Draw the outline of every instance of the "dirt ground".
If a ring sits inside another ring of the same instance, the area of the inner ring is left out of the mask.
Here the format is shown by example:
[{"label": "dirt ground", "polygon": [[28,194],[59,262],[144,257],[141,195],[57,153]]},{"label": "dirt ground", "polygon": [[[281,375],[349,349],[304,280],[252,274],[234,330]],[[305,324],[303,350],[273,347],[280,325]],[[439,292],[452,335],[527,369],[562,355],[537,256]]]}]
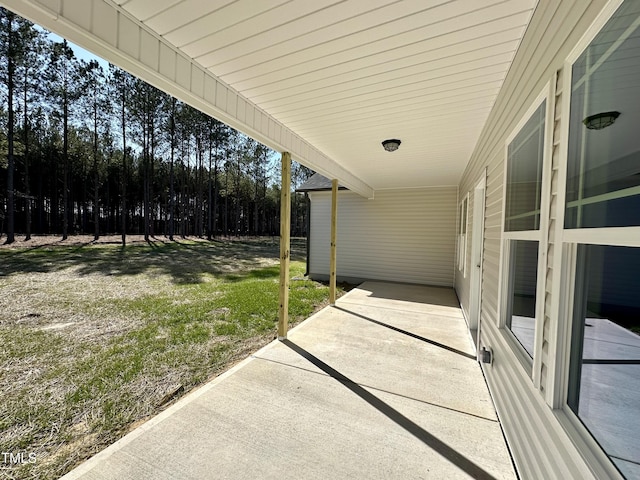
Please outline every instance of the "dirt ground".
[{"label": "dirt ground", "polygon": [[[174,243],[159,235],[146,242],[142,236],[127,236],[127,245],[141,251],[131,258],[119,248],[122,239],[114,234],[94,241],[92,236],[72,236],[63,241],[57,236],[34,236],[28,242],[20,235],[12,245],[0,244],[0,396],[0,446],[11,451],[37,452],[39,463],[9,470],[0,467],[0,478],[56,478],[168,406],[195,386],[223,372],[274,338],[272,333],[237,337],[227,336],[189,344],[188,349],[175,344],[151,352],[153,371],[124,382],[116,376],[89,383],[93,370],[102,368],[97,359],[109,357],[122,362],[124,372],[135,358],[136,342],[140,337],[143,344],[166,342],[161,327],[150,338],[130,335],[147,325],[145,318],[132,316],[130,310],[115,308],[114,302],[137,302],[154,295],[164,296],[177,305],[195,304],[198,292],[217,282],[218,276],[226,277],[267,268],[268,282],[277,282],[277,270],[272,271],[279,261],[278,237],[219,239],[211,242],[204,239],[175,237]],[[295,238],[292,242],[292,260],[304,261],[305,241]],[[78,387],[85,382],[94,389],[105,387],[85,399]],[[171,350],[177,360],[167,366],[160,358]],[[115,413],[105,411],[125,402],[127,407]],[[223,308],[208,313],[225,317]],[[211,299],[215,289],[207,289],[204,297]],[[181,358],[185,351],[189,352],[191,364]],[[191,322],[184,328],[199,327],[201,323]],[[65,252],[64,256],[56,253],[60,246]],[[200,367],[208,362],[207,371]],[[99,248],[108,244],[115,248]]]}]

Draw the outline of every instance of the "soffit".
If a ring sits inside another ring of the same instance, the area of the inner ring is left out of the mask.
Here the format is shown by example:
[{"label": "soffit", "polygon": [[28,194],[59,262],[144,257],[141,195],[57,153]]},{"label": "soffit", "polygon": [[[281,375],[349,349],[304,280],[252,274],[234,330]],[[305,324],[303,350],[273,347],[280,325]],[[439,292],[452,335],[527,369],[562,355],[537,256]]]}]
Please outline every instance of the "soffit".
[{"label": "soffit", "polygon": [[[457,184],[476,144],[535,7],[536,0],[209,0],[114,0],[121,9],[356,176],[375,189]],[[382,149],[381,140],[394,137],[403,140],[399,150],[390,154]]]}]

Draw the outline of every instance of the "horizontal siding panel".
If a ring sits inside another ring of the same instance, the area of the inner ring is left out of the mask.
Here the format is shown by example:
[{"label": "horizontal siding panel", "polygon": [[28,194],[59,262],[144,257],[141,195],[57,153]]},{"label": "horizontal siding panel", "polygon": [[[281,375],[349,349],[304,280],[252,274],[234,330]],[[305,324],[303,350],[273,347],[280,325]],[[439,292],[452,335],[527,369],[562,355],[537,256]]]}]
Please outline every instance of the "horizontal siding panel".
[{"label": "horizontal siding panel", "polygon": [[555,143],[561,138],[561,134],[560,130],[561,126],[560,127],[560,122],[556,122],[556,123],[554,126],[553,136],[554,142]]},{"label": "horizontal siding panel", "polygon": [[493,202],[491,203],[487,203],[485,211],[487,219],[494,217],[494,222],[501,223],[502,206],[502,202]]},{"label": "horizontal siding panel", "polygon": [[[552,268],[548,268],[547,270],[546,277],[545,291],[552,294],[553,290],[551,286],[552,282],[553,274],[553,270]],[[548,311],[550,310],[546,310],[544,311]],[[550,308],[550,303],[549,306]]]},{"label": "horizontal siding panel", "polygon": [[560,149],[556,147],[555,146],[553,150],[552,161],[552,170],[557,171],[559,167],[560,159]]},{"label": "horizontal siding panel", "polygon": [[551,219],[555,219],[557,217],[556,213],[557,209],[557,196],[555,193],[551,195],[550,204],[550,217]]},{"label": "horizontal siding panel", "polygon": [[558,184],[558,179],[557,170],[553,176],[552,175],[551,192],[552,192],[557,195],[559,187]]},{"label": "horizontal siding panel", "polygon": [[[550,245],[548,246],[551,248],[555,242],[555,238],[556,236],[555,231],[555,227],[556,223],[555,219],[550,219],[549,224],[549,228],[548,241]],[[548,248],[547,252],[549,255],[550,251]]]},{"label": "horizontal siding panel", "polygon": [[523,368],[521,363],[516,360],[510,348],[504,331],[489,324],[482,333],[493,348],[495,357],[493,366],[485,369],[488,382],[502,425],[510,427],[505,429],[505,435],[514,455],[515,462],[522,479],[594,479],[594,475],[589,471],[579,457],[572,455],[561,439],[564,432],[538,393],[533,387],[527,372]]},{"label": "horizontal siding panel", "polygon": [[[377,191],[374,200],[369,200],[347,191],[340,191],[338,201],[337,274],[338,278],[357,279],[373,279],[446,286],[453,286],[456,235],[457,187],[442,188],[401,190]],[[331,192],[311,192],[311,204],[310,272],[312,276],[327,277],[329,272]]]},{"label": "horizontal siding panel", "polygon": [[495,305],[497,305],[497,301],[496,303],[498,288],[497,289],[498,281],[498,275],[495,271],[491,271],[486,273],[484,277],[484,287],[486,290],[486,295],[484,300],[488,302],[491,301]]}]

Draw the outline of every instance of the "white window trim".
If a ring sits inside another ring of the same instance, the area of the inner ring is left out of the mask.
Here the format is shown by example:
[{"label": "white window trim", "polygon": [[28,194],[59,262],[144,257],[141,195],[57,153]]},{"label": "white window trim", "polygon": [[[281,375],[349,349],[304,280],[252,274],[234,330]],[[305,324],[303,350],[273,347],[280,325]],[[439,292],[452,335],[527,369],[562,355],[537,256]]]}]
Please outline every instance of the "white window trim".
[{"label": "white window trim", "polygon": [[[462,272],[463,278],[466,278],[466,272],[468,239],[469,231],[468,232],[469,224],[468,220],[469,218],[469,193],[467,193],[459,204],[458,207],[458,211],[460,215],[459,223],[458,246],[458,270]],[[465,212],[464,219],[463,216],[462,212]],[[466,203],[466,209],[464,207]],[[464,229],[464,233],[462,233]]]},{"label": "white window trim", "polygon": [[640,227],[636,226],[634,227],[611,227],[595,228],[573,229],[564,231],[562,237],[564,243],[575,244],[579,243],[584,244],[603,245],[640,247]]},{"label": "white window trim", "polygon": [[[498,327],[512,347],[512,351],[532,380],[534,385],[539,389],[542,358],[543,328],[546,284],[546,254],[548,246],[548,232],[551,188],[553,137],[553,131],[555,115],[555,81],[547,83],[507,138],[504,146],[503,189],[501,224],[500,258],[498,295]],[[545,103],[545,115],[543,155],[541,186],[540,222],[538,230],[521,232],[515,231],[505,232],[508,161],[508,147],[544,101]],[[507,295],[505,281],[505,275],[509,259],[509,246],[510,240],[527,240],[538,241],[538,257],[535,318],[535,333],[533,349],[533,360],[506,324]]]},{"label": "white window trim", "polygon": [[569,113],[571,108],[572,78],[573,65],[625,0],[610,0],[590,27],[566,58],[563,65],[562,98],[561,110],[563,118],[561,122],[559,135],[558,170],[555,212],[555,227],[553,231],[556,252],[552,267],[552,284],[557,287],[552,299],[549,315],[552,319],[549,331],[549,344],[548,357],[556,360],[549,369],[545,397],[546,403],[550,406],[563,429],[576,446],[594,473],[600,478],[622,478],[618,470],[602,448],[567,404],[567,399],[569,384],[569,368],[571,356],[571,341],[577,249],[579,243],[603,245],[633,246],[640,247],[640,227],[622,227],[588,228],[564,230],[569,137]]}]

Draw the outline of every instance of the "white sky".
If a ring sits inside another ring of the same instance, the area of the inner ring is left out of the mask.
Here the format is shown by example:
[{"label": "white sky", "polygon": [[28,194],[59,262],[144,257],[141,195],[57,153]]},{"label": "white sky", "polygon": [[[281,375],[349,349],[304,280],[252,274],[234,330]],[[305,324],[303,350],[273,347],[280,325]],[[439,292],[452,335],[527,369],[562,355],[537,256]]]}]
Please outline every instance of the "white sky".
[{"label": "white sky", "polygon": [[[96,60],[102,67],[106,72],[108,69],[108,62],[100,57],[99,57],[69,41],[67,41],[68,45],[72,48],[76,57],[85,61],[88,62],[92,60]],[[62,42],[63,38],[52,32],[48,32],[48,37],[52,40],[56,42]]]}]

